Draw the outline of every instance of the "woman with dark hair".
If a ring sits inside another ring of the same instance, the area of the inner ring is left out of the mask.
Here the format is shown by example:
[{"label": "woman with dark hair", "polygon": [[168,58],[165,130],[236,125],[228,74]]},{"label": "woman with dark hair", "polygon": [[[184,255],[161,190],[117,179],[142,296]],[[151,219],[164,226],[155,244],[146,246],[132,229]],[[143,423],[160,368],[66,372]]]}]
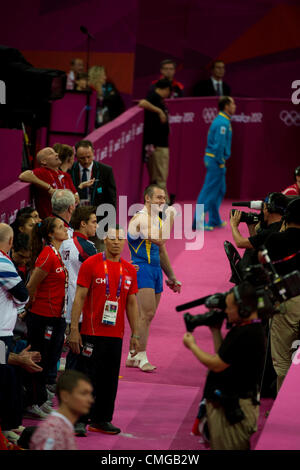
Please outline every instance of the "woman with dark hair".
[{"label": "woman with dark hair", "polygon": [[[26,214],[30,214],[33,219],[34,219],[35,223],[37,223],[41,222],[41,219],[38,212],[34,207],[30,206],[26,206],[18,211],[16,216],[16,220],[22,215]],[[13,225],[15,222],[14,223],[10,225],[13,226]]]},{"label": "woman with dark hair", "polygon": [[64,144],[58,143],[53,144],[53,148],[58,155],[60,160],[61,160],[61,164],[59,168],[64,174],[65,178],[65,189],[70,189],[74,194],[75,196],[76,206],[79,202],[79,197],[77,193],[71,176],[69,171],[72,167],[74,163],[74,150],[71,146]]},{"label": "woman with dark hair", "polygon": [[14,231],[14,237],[15,237],[20,233],[26,233],[30,238],[33,229],[36,223],[34,219],[30,213],[23,213],[17,217],[12,227]]},{"label": "woman with dark hair", "polygon": [[47,385],[55,385],[56,377],[52,374],[60,358],[63,346],[66,323],[65,322],[66,296],[68,284],[68,273],[60,255],[59,250],[62,242],[68,238],[66,227],[61,219],[53,217],[48,217],[35,226],[32,233],[32,273],[27,286],[30,297],[30,301],[26,318],[28,331],[28,341],[33,350],[40,351],[42,358],[41,365],[43,371],[35,375],[33,391],[35,392],[31,398],[32,406],[27,409],[28,413],[36,417],[44,418],[46,413],[52,411],[48,401]]},{"label": "woman with dark hair", "polygon": [[73,166],[74,160],[74,151],[73,147],[70,146],[65,144],[55,143],[53,146],[53,148],[58,154],[60,161],[61,159],[61,164],[59,168],[62,171],[66,173]]}]

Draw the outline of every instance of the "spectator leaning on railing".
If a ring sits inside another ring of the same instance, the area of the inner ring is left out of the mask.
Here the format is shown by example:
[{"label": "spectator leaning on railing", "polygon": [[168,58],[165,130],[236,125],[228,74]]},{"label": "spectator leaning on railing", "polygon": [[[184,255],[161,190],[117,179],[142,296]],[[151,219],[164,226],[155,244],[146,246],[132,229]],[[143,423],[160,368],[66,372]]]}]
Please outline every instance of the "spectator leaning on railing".
[{"label": "spectator leaning on railing", "polygon": [[40,165],[40,167],[33,170],[27,170],[19,175],[19,179],[24,182],[30,183],[34,185],[34,200],[39,214],[42,219],[51,215],[52,211],[51,202],[51,197],[56,189],[69,189],[75,194],[76,203],[79,202],[78,194],[70,178],[66,177],[66,174],[59,169],[61,162],[57,153],[52,147],[46,147],[38,152],[37,156],[37,160]]}]

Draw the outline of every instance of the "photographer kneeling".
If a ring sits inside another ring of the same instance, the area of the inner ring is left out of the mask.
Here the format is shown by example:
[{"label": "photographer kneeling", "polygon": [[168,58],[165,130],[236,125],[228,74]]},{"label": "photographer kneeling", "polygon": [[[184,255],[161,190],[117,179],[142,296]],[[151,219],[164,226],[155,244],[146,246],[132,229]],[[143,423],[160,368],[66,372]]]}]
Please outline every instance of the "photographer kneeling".
[{"label": "photographer kneeling", "polygon": [[185,346],[190,349],[197,359],[209,369],[204,391],[204,397],[206,401],[206,408],[211,450],[250,450],[250,437],[257,429],[257,423],[259,412],[258,390],[262,374],[265,352],[265,337],[263,328],[257,312],[257,299],[254,287],[248,282],[244,282],[234,288],[225,296],[226,307],[225,312],[232,327],[223,340],[220,323],[210,327],[212,332],[215,350],[215,354],[209,354],[198,347],[194,337],[191,333],[185,333],[183,340]]},{"label": "photographer kneeling", "polygon": [[250,237],[246,238],[242,236],[238,228],[241,221],[242,212],[237,210],[232,215],[231,213],[230,224],[233,238],[237,247],[246,249],[242,259],[238,264],[237,268],[243,271],[248,265],[255,264],[259,261],[257,257],[259,247],[264,244],[267,239],[272,233],[280,231],[282,224],[281,220],[288,202],[288,198],[281,193],[269,193],[266,199],[263,203],[262,212],[260,217],[262,221],[257,224],[258,225],[250,223],[251,219],[247,223]]}]

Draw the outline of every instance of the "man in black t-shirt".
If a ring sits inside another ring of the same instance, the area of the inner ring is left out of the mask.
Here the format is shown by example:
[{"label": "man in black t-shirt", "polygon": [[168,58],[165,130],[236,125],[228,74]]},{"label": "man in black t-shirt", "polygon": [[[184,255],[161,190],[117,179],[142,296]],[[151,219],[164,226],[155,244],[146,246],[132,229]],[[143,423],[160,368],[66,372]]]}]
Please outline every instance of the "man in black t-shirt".
[{"label": "man in black t-shirt", "polygon": [[[291,364],[293,351],[300,336],[300,294],[285,302],[280,305],[280,314],[275,315],[272,320],[271,327],[271,349],[273,364],[275,370],[277,374],[277,391],[280,388]],[[265,243],[269,256],[279,275],[285,275],[290,273],[295,270],[300,271],[300,196],[288,203],[284,219],[286,230],[279,233],[272,234]]]},{"label": "man in black t-shirt", "polygon": [[280,231],[282,223],[281,220],[288,202],[288,198],[280,193],[269,193],[263,205],[263,221],[257,225],[248,225],[249,233],[250,236],[247,238],[243,237],[240,232],[238,227],[240,223],[241,211],[235,211],[234,215],[231,215],[230,222],[233,238],[237,247],[246,249],[241,261],[237,265],[237,269],[242,273],[243,270],[250,265],[259,263],[257,258],[258,250],[265,242],[272,233]]},{"label": "man in black t-shirt", "polygon": [[155,88],[148,93],[147,97],[139,102],[139,106],[145,110],[144,125],[144,137],[143,142],[144,148],[147,158],[147,164],[150,182],[148,184],[156,184],[165,190],[167,202],[169,201],[167,190],[167,182],[169,166],[169,134],[168,111],[163,99],[170,97],[171,89],[171,85],[169,80],[165,78],[160,80],[155,84]]},{"label": "man in black t-shirt", "polygon": [[206,401],[206,409],[211,449],[216,450],[248,450],[250,446],[250,437],[257,429],[257,423],[259,412],[258,391],[262,373],[265,354],[265,339],[264,330],[257,313],[257,300],[254,287],[246,281],[234,288],[226,296],[226,312],[229,322],[234,324],[224,339],[222,337],[220,326],[211,327],[214,342],[215,354],[206,353],[197,346],[194,336],[190,333],[186,333],[184,337],[184,345],[190,349],[197,359],[209,369],[204,391],[204,397]]}]

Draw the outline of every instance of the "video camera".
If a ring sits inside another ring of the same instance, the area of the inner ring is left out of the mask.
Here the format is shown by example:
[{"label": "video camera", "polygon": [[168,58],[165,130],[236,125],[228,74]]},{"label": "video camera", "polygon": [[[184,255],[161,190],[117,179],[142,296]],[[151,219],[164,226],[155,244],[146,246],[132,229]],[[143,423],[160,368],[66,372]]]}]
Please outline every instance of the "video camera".
[{"label": "video camera", "polygon": [[[241,217],[240,222],[244,222],[248,225],[257,224],[260,222],[263,222],[263,216],[262,212],[258,213],[248,212],[241,211]],[[249,208],[258,210],[262,211],[264,201],[260,200],[256,200],[258,201],[235,202],[232,203],[232,206],[241,207],[249,207]],[[230,212],[233,216],[236,210],[234,209],[233,209]]]},{"label": "video camera", "polygon": [[[294,271],[281,277],[276,271],[268,255],[267,249],[263,246],[261,249],[265,264],[259,264],[250,266],[246,268],[243,274],[243,281],[248,281],[255,289],[257,304],[257,310],[259,318],[266,320],[279,312],[279,305],[283,302],[300,295],[300,271]],[[208,326],[221,325],[226,317],[225,309],[226,305],[225,300],[230,291],[219,293],[201,298],[191,302],[177,306],[176,311],[180,312],[204,304],[210,310],[204,314],[192,315],[188,312],[184,314],[184,320],[187,332],[193,332],[196,327],[201,326]],[[227,329],[232,326],[227,322]]]},{"label": "video camera", "polygon": [[300,272],[296,270],[281,277],[276,271],[275,268],[270,259],[266,248],[264,246],[260,249],[266,265],[258,264],[246,268],[243,274],[243,280],[247,280],[249,282],[255,287],[257,299],[257,307],[258,315],[263,319],[267,317],[268,318],[279,312],[278,308],[281,303],[299,295],[300,295]]}]

